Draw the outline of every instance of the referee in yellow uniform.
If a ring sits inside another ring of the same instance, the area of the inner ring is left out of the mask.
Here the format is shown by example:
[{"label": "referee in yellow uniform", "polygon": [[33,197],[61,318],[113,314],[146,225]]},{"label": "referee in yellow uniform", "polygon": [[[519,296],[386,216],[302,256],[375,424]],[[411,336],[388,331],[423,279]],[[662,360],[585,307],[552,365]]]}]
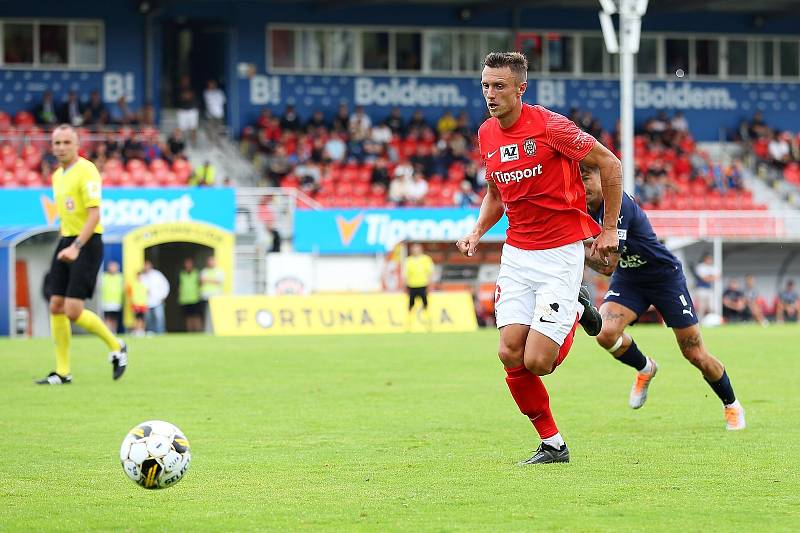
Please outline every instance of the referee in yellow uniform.
[{"label": "referee in yellow uniform", "polygon": [[404,275],[409,297],[409,305],[408,312],[407,329],[410,329],[413,318],[413,309],[417,299],[421,299],[426,324],[429,331],[432,326],[430,316],[428,310],[428,288],[434,269],[434,263],[430,256],[424,254],[422,245],[418,243],[414,243],[411,247],[411,255],[406,258],[404,265]]},{"label": "referee in yellow uniform", "polygon": [[78,135],[70,125],[61,125],[54,130],[52,136],[52,150],[60,165],[52,175],[52,187],[58,214],[60,218],[60,240],[54,253],[48,278],[50,299],[51,333],[55,344],[56,370],[35,383],[43,385],[58,385],[71,383],[70,363],[71,321],[104,341],[109,348],[113,379],[118,379],[125,371],[127,363],[127,347],[121,339],[116,338],[100,317],[84,308],[84,300],[92,297],[103,256],[102,227],[100,223],[100,208],[102,192],[101,176],[93,163],[78,156]]}]

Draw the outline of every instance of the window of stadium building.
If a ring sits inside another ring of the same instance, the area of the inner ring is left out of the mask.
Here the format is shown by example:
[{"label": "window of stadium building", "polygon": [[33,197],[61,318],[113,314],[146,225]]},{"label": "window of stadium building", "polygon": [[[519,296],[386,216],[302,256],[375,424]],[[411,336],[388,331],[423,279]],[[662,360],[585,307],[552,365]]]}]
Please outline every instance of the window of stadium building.
[{"label": "window of stadium building", "polygon": [[362,35],[362,57],[363,69],[369,71],[388,71],[389,67],[389,32],[364,32]]},{"label": "window of stadium building", "polygon": [[604,43],[602,37],[598,36],[581,36],[581,66],[582,72],[592,74],[602,74],[604,70]]},{"label": "window of stadium building", "polygon": [[[392,74],[417,74],[473,76],[480,72],[485,55],[490,51],[520,50],[528,57],[530,71],[566,77],[615,77],[619,72],[619,55],[607,52],[600,32],[523,29],[513,39],[511,32],[502,30],[437,28],[339,27],[279,24],[267,27],[268,70],[287,73]],[[637,76],[653,79],[674,79],[676,72],[683,71],[683,75],[714,79],[730,77],[750,80],[784,78],[795,80],[800,77],[800,39],[741,36],[731,39],[721,35],[644,34],[635,61]],[[70,62],[96,59],[101,28],[97,25],[93,34],[76,26],[70,36]],[[3,34],[6,45],[6,56],[30,57],[34,49],[30,43],[40,33],[29,25],[17,24]],[[49,37],[50,42],[62,42],[55,35]],[[48,45],[50,50],[59,51],[58,46]]]},{"label": "window of stadium building", "polygon": [[658,71],[658,40],[654,38],[648,38],[642,37],[640,40],[639,51],[636,57],[636,70],[638,74],[655,75]]},{"label": "window of stadium building", "polygon": [[443,71],[448,72],[453,70],[453,42],[454,34],[447,32],[426,32],[424,41],[425,47],[425,56],[427,60],[428,70],[433,71]]},{"label": "window of stadium building", "polygon": [[674,75],[677,71],[689,72],[689,40],[685,38],[667,38],[665,41],[665,46],[666,52],[665,57],[665,61],[666,72],[668,76]]},{"label": "window of stadium building", "polygon": [[749,72],[748,67],[748,42],[743,40],[729,40],[727,43],[727,67],[728,75],[733,76],[747,76]]},{"label": "window of stadium building", "polygon": [[556,33],[548,33],[546,37],[547,47],[548,71],[555,73],[572,73],[574,69],[574,40],[572,36],[567,36]]},{"label": "window of stadium building", "polygon": [[421,71],[421,34],[412,32],[394,33],[395,41],[395,68],[399,71]]},{"label": "window of stadium building", "polygon": [[710,39],[698,39],[694,41],[695,63],[695,74],[703,76],[719,76],[719,41]]},{"label": "window of stadium building", "polygon": [[795,41],[781,41],[779,49],[780,65],[780,73],[781,77],[796,77],[800,76],[800,43]]},{"label": "window of stadium building", "polygon": [[86,69],[102,69],[103,30],[102,23],[81,21],[63,22],[47,20],[21,21],[0,21],[0,31],[3,47],[2,60],[5,67],[12,67],[59,69],[81,68]]}]

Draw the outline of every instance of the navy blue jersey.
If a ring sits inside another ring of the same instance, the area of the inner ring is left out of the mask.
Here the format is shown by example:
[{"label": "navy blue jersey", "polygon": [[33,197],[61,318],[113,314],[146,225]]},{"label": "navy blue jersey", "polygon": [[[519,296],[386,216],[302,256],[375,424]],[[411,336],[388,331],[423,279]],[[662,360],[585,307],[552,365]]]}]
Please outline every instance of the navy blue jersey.
[{"label": "navy blue jersey", "polygon": [[[681,263],[658,239],[645,213],[628,194],[623,194],[620,213],[617,224],[620,254],[618,265],[612,276],[636,282],[652,282],[661,276],[678,274],[683,275]],[[593,215],[598,222],[602,222],[604,209],[602,205],[599,213]]]}]

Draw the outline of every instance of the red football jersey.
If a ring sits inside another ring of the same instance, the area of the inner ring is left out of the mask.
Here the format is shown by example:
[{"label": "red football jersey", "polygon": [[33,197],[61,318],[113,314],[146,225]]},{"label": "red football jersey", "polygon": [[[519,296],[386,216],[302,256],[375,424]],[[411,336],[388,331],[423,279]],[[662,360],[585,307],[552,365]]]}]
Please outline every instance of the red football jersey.
[{"label": "red football jersey", "polygon": [[585,191],[580,174],[579,163],[592,149],[596,141],[567,118],[538,105],[523,104],[521,116],[511,127],[503,130],[495,117],[486,120],[479,128],[478,138],[481,155],[486,167],[486,179],[495,182],[500,193],[509,223],[506,242],[516,247],[529,250],[550,249],[595,236],[600,233],[601,228],[587,213]]}]

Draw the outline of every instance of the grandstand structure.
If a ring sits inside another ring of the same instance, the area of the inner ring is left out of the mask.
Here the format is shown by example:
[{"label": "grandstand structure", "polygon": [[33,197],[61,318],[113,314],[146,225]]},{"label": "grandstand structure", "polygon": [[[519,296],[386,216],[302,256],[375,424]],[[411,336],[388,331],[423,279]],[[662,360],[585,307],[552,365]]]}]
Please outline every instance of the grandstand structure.
[{"label": "grandstand structure", "polygon": [[[236,239],[234,292],[260,294],[282,290],[269,281],[270,253],[281,240],[284,262],[312,260],[300,292],[351,290],[378,291],[385,287],[385,258],[402,241],[453,241],[474,217],[485,186],[474,135],[486,112],[478,81],[482,58],[489,50],[518,49],[528,56],[531,71],[525,100],[562,112],[618,153],[619,58],[605,51],[594,0],[491,2],[473,0],[400,3],[377,1],[245,1],[133,0],[113,3],[90,0],[79,13],[69,4],[46,0],[4,6],[0,24],[0,192],[24,189],[47,196],[53,161],[48,152],[48,130],[65,119],[79,127],[82,154],[96,161],[107,187],[132,198],[145,191],[159,222],[200,220],[191,209],[161,209],[160,192],[191,197],[194,187],[235,191],[233,213]],[[736,276],[753,271],[764,294],[774,294],[784,278],[799,274],[800,221],[800,17],[786,0],[702,2],[652,0],[644,18],[634,86],[636,194],[662,237],[691,265],[704,251],[713,250],[719,266]],[[443,251],[438,271],[441,289],[485,286],[486,279],[449,279],[459,259]],[[208,80],[218,82],[225,94],[224,119],[209,120],[204,94]],[[198,131],[175,134],[187,109],[196,109],[201,118]],[[7,317],[13,317],[19,305],[9,284]],[[53,219],[44,216],[30,226],[52,227]],[[758,259],[765,253],[775,258],[769,265]]]}]

